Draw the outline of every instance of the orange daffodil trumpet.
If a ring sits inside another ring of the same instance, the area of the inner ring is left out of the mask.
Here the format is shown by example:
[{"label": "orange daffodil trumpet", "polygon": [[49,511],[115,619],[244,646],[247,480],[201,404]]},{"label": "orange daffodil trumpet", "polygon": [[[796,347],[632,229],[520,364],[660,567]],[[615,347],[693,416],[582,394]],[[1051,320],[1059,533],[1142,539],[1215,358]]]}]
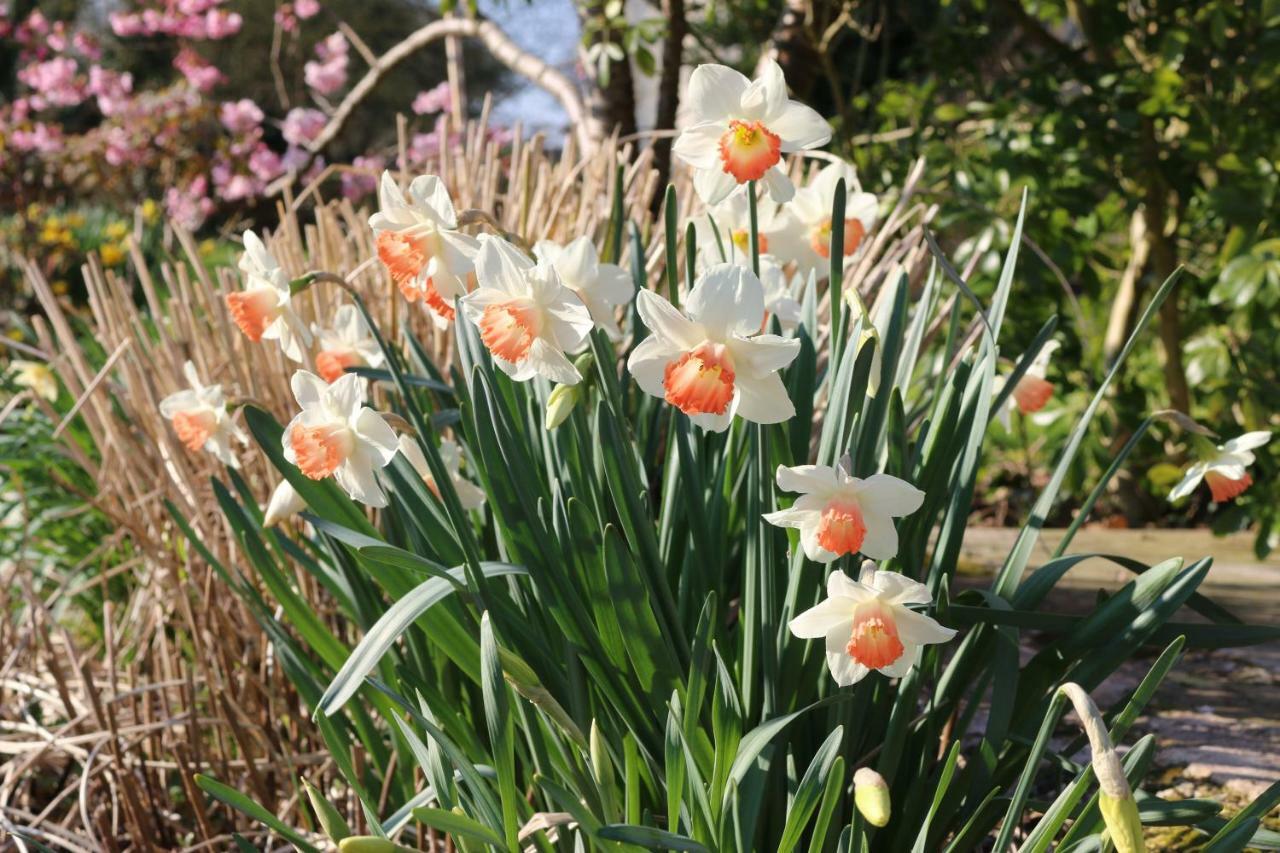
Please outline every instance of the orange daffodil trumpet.
[{"label": "orange daffodil trumpet", "polygon": [[444,329],[455,317],[455,299],[467,292],[467,281],[478,246],[476,239],[459,232],[455,209],[444,183],[434,175],[419,176],[411,182],[407,201],[389,171],[384,170],[379,189],[380,210],[370,218],[369,225],[374,230],[378,256],[405,297],[410,301],[424,300],[437,328]]},{"label": "orange daffodil trumpet", "polygon": [[187,360],[184,365],[183,371],[190,387],[167,396],[160,402],[159,409],[162,416],[170,421],[179,439],[189,451],[207,450],[223,463],[234,468],[240,466],[231,448],[232,437],[246,445],[249,436],[231,419],[221,385],[204,385],[200,380],[193,363]]},{"label": "orange daffodil trumpet", "polygon": [[343,375],[346,368],[356,366],[378,367],[383,363],[384,355],[356,306],[348,304],[338,308],[334,315],[332,328],[322,328],[313,323],[312,330],[318,342],[319,350],[315,358],[316,371],[327,382],[332,383]]},{"label": "orange daffodil trumpet", "polygon": [[781,167],[782,154],[823,146],[831,139],[831,127],[816,111],[788,97],[782,70],[775,61],[765,60],[761,76],[753,81],[725,65],[702,64],[692,72],[687,93],[691,122],[675,140],[673,151],[694,169],[694,188],[703,202],[714,205],[729,195],[738,185],[753,181],[762,181],[776,202],[787,202],[795,192],[791,181]]},{"label": "orange daffodil trumpet", "polygon": [[791,507],[764,515],[765,520],[777,526],[799,529],[802,546],[808,559],[827,564],[840,557],[860,552],[869,558],[884,560],[896,556],[899,538],[892,518],[908,515],[920,507],[924,498],[923,492],[898,478],[882,473],[863,479],[852,476],[843,469],[817,465],[803,465],[794,467],[779,466],[775,477],[780,490],[802,494]]},{"label": "orange daffodil trumpet", "polygon": [[305,349],[311,344],[311,336],[306,326],[291,305],[292,294],[288,277],[278,262],[253,231],[245,231],[243,237],[245,250],[239,261],[239,267],[245,276],[244,290],[227,294],[225,300],[234,322],[251,341],[278,340],[284,354],[293,361],[301,363],[305,360]]},{"label": "orange daffodil trumpet", "polygon": [[[462,448],[455,442],[446,438],[441,441],[439,453],[463,509],[477,509],[485,503],[486,497],[482,489],[460,475],[464,459]],[[431,473],[426,459],[416,440],[412,436],[401,435],[399,439],[399,450],[435,496],[440,499],[440,490]]]},{"label": "orange daffodil trumpet", "polygon": [[1270,431],[1255,431],[1247,433],[1215,447],[1207,441],[1202,441],[1205,447],[1200,459],[1189,467],[1181,480],[1170,493],[1169,500],[1176,501],[1192,493],[1202,480],[1209,485],[1213,501],[1220,503],[1234,498],[1246,491],[1253,481],[1247,469],[1255,460],[1253,450],[1268,443],[1273,435]]},{"label": "orange daffodil trumpet", "polygon": [[643,391],[664,399],[688,415],[700,427],[717,433],[727,429],[735,415],[760,424],[780,423],[796,413],[778,371],[792,362],[800,350],[800,341],[759,333],[764,313],[764,291],[760,280],[745,267],[728,264],[713,265],[698,278],[688,298],[685,315],[653,291],[642,290],[637,297],[638,313],[652,334],[633,350],[627,367]]},{"label": "orange daffodil trumpet", "polygon": [[876,195],[862,191],[854,166],[838,161],[822,168],[807,185],[797,190],[785,213],[788,222],[778,229],[776,252],[781,257],[795,262],[797,271],[804,276],[814,272],[818,281],[828,278],[831,266],[830,257],[833,228],[832,212],[838,182],[843,178],[846,186],[845,220],[842,226],[842,254],[847,259],[856,253],[876,221],[878,206]]},{"label": "orange daffodil trumpet", "polygon": [[[746,189],[733,193],[718,203],[711,206],[691,219],[697,238],[697,248],[701,262],[707,265],[728,261],[748,267],[751,263],[750,234],[750,205]],[[757,224],[759,251],[762,256],[769,254],[780,245],[789,245],[791,241],[782,233],[791,222],[780,206],[765,198],[757,202]]]},{"label": "orange daffodil trumpet", "polygon": [[548,240],[539,241],[534,247],[534,252],[539,261],[550,264],[556,271],[562,284],[576,294],[588,310],[592,319],[615,341],[623,337],[615,316],[615,309],[628,303],[634,295],[635,289],[631,275],[616,264],[600,262],[597,250],[589,237],[582,236],[563,246]]},{"label": "orange daffodil trumpet", "polygon": [[386,496],[378,482],[375,471],[389,464],[397,452],[397,435],[380,414],[365,405],[367,381],[358,375],[347,373],[331,384],[307,371],[299,370],[292,376],[291,385],[295,398],[302,409],[285,428],[282,443],[285,458],[309,478],[317,480],[331,476],[355,500],[372,507],[381,507],[387,504]]},{"label": "orange daffodil trumpet", "polygon": [[948,642],[957,632],[945,627],[929,616],[909,609],[907,604],[929,605],[932,599],[925,585],[898,573],[877,570],[875,563],[869,560],[863,563],[860,578],[856,582],[837,569],[827,579],[827,598],[790,621],[789,630],[801,639],[824,639],[829,670],[839,686],[851,686],[875,670],[893,679],[905,676],[918,660],[924,645]]},{"label": "orange daffodil trumpet", "polygon": [[501,238],[486,234],[479,238],[480,247],[476,257],[476,273],[479,286],[459,301],[465,317],[478,328],[481,340],[499,368],[516,381],[525,381],[539,375],[558,383],[570,385],[581,381],[581,376],[565,353],[581,349],[594,325],[589,309],[576,294],[563,284],[554,266],[544,258],[536,264],[514,246]]},{"label": "orange daffodil trumpet", "polygon": [[[1010,428],[1012,412],[1017,410],[1026,416],[1041,411],[1052,397],[1054,385],[1045,378],[1050,360],[1060,346],[1057,340],[1048,340],[1014,387],[1004,407],[999,414],[999,419],[1006,430]],[[998,394],[1003,389],[996,389]]]}]

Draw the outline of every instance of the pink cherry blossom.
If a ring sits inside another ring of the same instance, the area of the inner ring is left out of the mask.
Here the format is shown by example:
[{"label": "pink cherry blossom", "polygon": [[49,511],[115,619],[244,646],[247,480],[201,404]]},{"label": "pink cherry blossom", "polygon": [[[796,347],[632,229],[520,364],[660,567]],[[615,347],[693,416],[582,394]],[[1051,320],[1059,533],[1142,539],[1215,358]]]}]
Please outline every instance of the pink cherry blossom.
[{"label": "pink cherry blossom", "polygon": [[228,131],[234,134],[243,134],[258,128],[264,119],[264,113],[253,100],[247,98],[232,102],[224,102],[219,109],[219,120]]},{"label": "pink cherry blossom", "polygon": [[194,51],[188,47],[184,47],[174,59],[173,64],[193,87],[201,92],[207,93],[225,79],[219,70]]},{"label": "pink cherry blossom", "polygon": [[321,11],[321,4],[316,0],[298,0],[294,4],[294,10],[298,18],[305,20],[313,17]]},{"label": "pink cherry blossom", "polygon": [[309,108],[294,108],[287,113],[281,127],[282,135],[287,142],[295,146],[305,146],[316,138],[326,125],[327,121],[326,116],[318,110]]},{"label": "pink cherry blossom", "polygon": [[412,109],[415,114],[422,115],[428,115],[443,112],[451,109],[452,101],[450,89],[447,80],[428,90],[419,92],[412,102]]}]

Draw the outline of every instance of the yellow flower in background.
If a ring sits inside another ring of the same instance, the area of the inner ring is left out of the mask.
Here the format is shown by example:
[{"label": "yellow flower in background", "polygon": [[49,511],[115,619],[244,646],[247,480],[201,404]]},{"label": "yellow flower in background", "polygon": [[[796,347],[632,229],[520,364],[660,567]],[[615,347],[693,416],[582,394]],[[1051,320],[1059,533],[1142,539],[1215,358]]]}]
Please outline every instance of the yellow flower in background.
[{"label": "yellow flower in background", "polygon": [[104,230],[104,234],[109,240],[120,241],[129,233],[129,225],[123,221],[113,221]]},{"label": "yellow flower in background", "polygon": [[69,284],[64,280],[57,280],[52,285],[52,289],[55,295],[61,296],[67,294],[69,290]]},{"label": "yellow flower in background", "polygon": [[198,250],[203,257],[207,257],[211,255],[216,251],[217,245],[215,240],[207,238],[199,243]]},{"label": "yellow flower in background", "polygon": [[85,221],[83,214],[76,212],[67,215],[65,221],[67,226],[74,228],[84,227]]},{"label": "yellow flower in background", "polygon": [[11,361],[9,371],[12,375],[14,384],[27,389],[50,402],[56,401],[58,394],[58,384],[52,370],[44,363],[25,360],[16,360]]},{"label": "yellow flower in background", "polygon": [[113,267],[122,263],[125,258],[125,253],[120,245],[113,243],[105,243],[99,249],[99,254],[104,265],[108,267]]},{"label": "yellow flower in background", "polygon": [[142,203],[141,208],[143,219],[148,224],[154,224],[158,218],[160,210],[158,205],[153,199],[147,199]]}]

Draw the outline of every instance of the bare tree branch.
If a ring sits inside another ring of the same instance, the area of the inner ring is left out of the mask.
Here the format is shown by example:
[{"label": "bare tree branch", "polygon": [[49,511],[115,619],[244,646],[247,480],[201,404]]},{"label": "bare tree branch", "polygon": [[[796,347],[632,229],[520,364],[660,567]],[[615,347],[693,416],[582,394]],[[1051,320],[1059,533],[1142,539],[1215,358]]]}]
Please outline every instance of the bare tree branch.
[{"label": "bare tree branch", "polygon": [[418,29],[378,58],[337,107],[326,126],[308,147],[309,156],[306,162],[273,183],[267,192],[277,193],[310,165],[310,160],[323,151],[343,130],[355,110],[387,74],[403,61],[436,41],[450,37],[473,37],[485,45],[493,56],[510,69],[552,94],[565,110],[570,128],[583,152],[588,153],[594,149],[601,135],[596,123],[585,109],[578,87],[572,79],[540,58],[523,50],[497,25],[486,19],[448,18],[432,22]]}]

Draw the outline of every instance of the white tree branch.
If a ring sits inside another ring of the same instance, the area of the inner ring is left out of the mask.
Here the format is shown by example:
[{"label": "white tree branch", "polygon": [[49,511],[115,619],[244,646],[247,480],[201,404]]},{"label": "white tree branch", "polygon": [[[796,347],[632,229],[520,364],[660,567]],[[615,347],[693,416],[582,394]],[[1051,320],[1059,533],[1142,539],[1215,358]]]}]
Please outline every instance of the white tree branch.
[{"label": "white tree branch", "polygon": [[576,135],[580,151],[587,153],[593,150],[600,136],[594,122],[588,114],[577,86],[567,75],[519,47],[507,34],[491,21],[462,18],[447,18],[432,22],[418,29],[377,59],[362,78],[343,99],[325,127],[308,148],[312,154],[320,153],[340,134],[356,108],[392,69],[418,51],[441,39],[458,36],[476,38],[486,46],[492,55],[510,69],[552,94],[566,111],[571,131]]}]

